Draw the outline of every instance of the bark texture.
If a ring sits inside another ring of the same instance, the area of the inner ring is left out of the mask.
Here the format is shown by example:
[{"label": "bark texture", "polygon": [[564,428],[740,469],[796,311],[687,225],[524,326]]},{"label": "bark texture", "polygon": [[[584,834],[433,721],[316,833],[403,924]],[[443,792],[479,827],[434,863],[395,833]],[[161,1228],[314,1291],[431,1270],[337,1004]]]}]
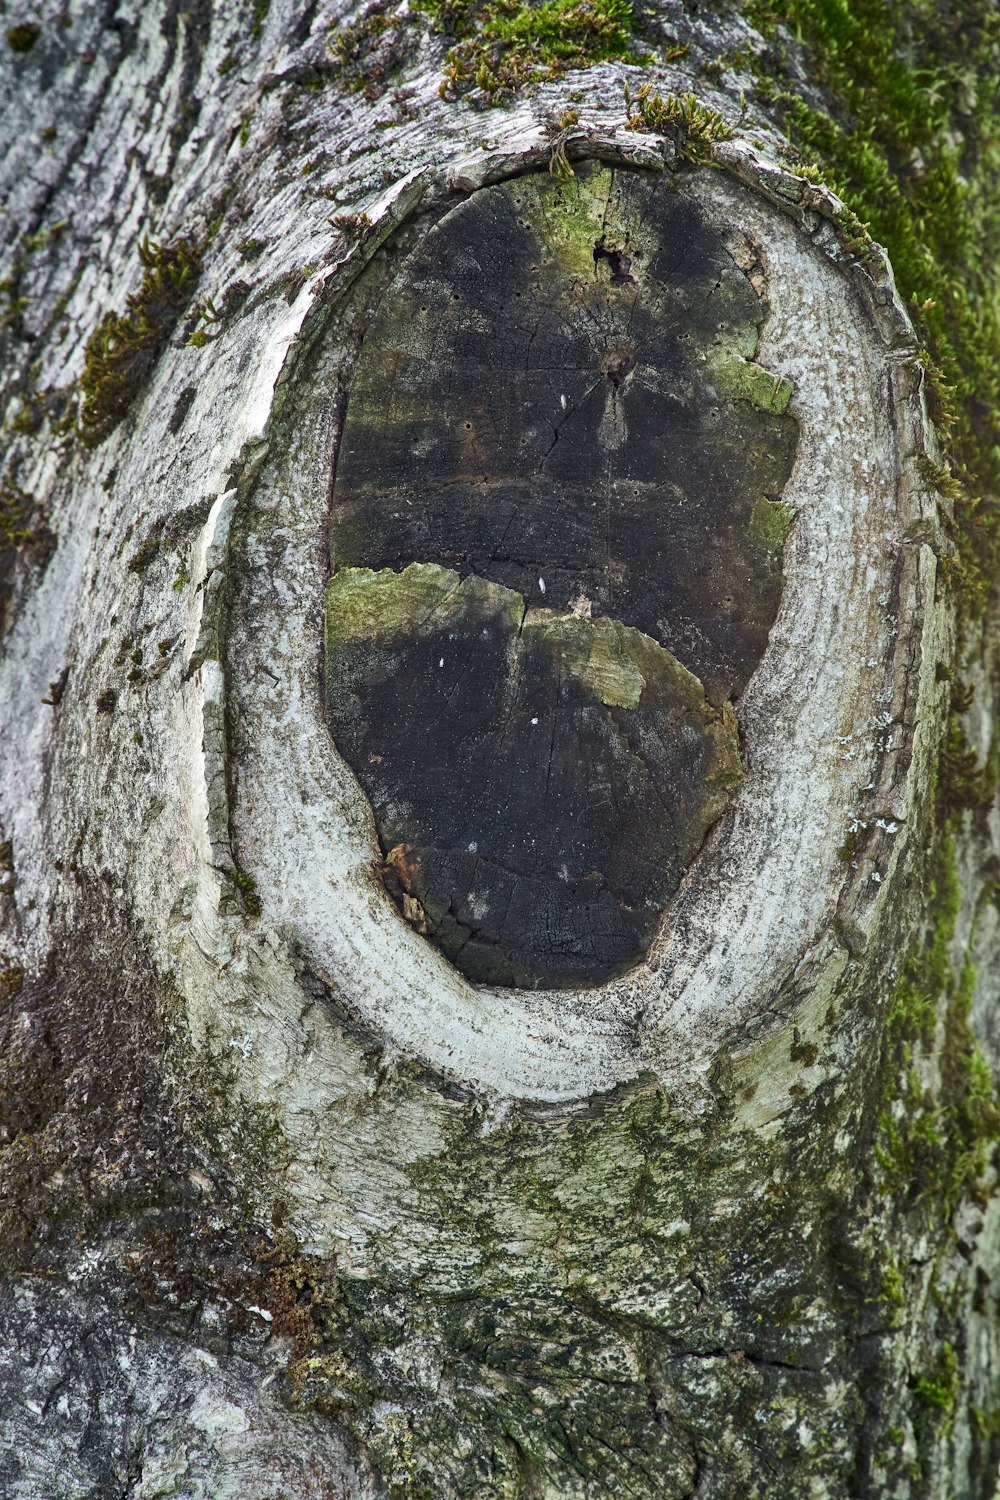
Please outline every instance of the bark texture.
[{"label": "bark texture", "polygon": [[[600,62],[531,83],[515,49],[476,71],[466,12],[324,9],[307,1],[124,4],[15,16],[0,51],[5,253],[0,705],[0,1477],[10,1499],[582,1497],[993,1497],[1000,1449],[1000,1214],[996,1194],[1000,826],[991,778],[1000,677],[993,583],[971,611],[956,588],[955,508],[928,408],[919,341],[887,261],[828,187],[791,164],[759,34],[736,12],[653,6],[630,52],[606,11]],[[560,22],[570,62],[580,18]]]}]

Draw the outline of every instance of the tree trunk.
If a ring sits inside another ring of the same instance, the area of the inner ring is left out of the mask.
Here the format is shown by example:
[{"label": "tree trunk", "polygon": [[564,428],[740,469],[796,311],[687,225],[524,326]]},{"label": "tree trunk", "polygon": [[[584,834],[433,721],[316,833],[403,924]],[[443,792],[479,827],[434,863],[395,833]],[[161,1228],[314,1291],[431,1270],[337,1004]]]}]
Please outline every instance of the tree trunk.
[{"label": "tree trunk", "polygon": [[[518,6],[375,4],[337,18],[309,1],[128,4],[12,16],[2,52],[6,220],[0,793],[0,1259],[0,1490],[12,1500],[184,1497],[980,1497],[994,1496],[1000,1440],[1000,1222],[996,1194],[1000,845],[994,777],[999,680],[991,491],[998,463],[990,369],[995,164],[984,94],[993,22],[964,10],[935,73],[933,21],[901,11],[839,53],[808,4],[757,19],[659,0],[637,20],[609,0],[536,12],[529,42]],[[917,142],[864,135],[869,92],[843,84],[844,56],[863,82],[884,55],[891,97],[934,128]],[[896,267],[827,181],[885,210]],[[931,188],[939,218],[906,236]]]}]

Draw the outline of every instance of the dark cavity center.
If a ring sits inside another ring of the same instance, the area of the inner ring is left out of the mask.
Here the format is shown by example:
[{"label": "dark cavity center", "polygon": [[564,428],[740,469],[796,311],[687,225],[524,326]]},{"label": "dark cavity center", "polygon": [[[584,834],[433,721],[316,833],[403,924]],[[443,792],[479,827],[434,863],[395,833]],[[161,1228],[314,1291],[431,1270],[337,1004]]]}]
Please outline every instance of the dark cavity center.
[{"label": "dark cavity center", "polygon": [[566,185],[537,174],[481,191],[437,222],[406,260],[370,318],[347,407],[334,488],[325,697],[332,736],[372,802],[388,885],[404,916],[474,981],[508,986],[584,986],[602,983],[643,960],[667,902],[741,782],[735,699],[760,660],[779,604],[788,509],[778,501],[793,464],[798,428],[786,409],[792,389],[754,362],[766,308],[720,233],[672,180],[594,166]]}]

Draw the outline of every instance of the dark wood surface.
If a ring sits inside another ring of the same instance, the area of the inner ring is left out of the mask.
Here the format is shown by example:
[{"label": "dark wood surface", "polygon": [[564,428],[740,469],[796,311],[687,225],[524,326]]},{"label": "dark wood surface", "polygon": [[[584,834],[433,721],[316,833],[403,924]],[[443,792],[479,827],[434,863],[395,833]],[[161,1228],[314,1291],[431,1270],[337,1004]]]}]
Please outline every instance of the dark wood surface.
[{"label": "dark wood surface", "polygon": [[765,314],[760,269],[745,243],[732,250],[669,178],[593,167],[566,184],[536,173],[477,193],[444,217],[409,256],[370,322],[350,395],[334,485],[327,664],[327,709],[334,740],[372,801],[390,883],[405,912],[472,980],[526,986],[600,983],[643,958],[664,905],[739,783],[737,725],[730,707],[761,658],[780,598],[785,509],[777,502],[793,463],[798,426],[786,410],[790,391],[752,362]]}]

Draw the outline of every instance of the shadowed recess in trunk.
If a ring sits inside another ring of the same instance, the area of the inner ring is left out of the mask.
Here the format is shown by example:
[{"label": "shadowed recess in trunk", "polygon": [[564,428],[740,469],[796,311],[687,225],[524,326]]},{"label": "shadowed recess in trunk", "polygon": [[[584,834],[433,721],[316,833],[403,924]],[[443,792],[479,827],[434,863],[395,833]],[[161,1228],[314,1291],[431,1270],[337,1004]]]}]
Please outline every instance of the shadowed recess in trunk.
[{"label": "shadowed recess in trunk", "polygon": [[787,410],[792,387],[753,362],[766,312],[761,257],[742,234],[721,235],[669,178],[593,166],[566,183],[533,174],[479,192],[441,219],[408,258],[372,316],[350,393],[334,483],[326,655],[326,713],[337,746],[372,801],[389,886],[406,917],[474,981],[529,987],[599,984],[642,961],[670,895],[741,783],[737,720],[731,705],[760,661],[781,598],[781,556],[791,512],[779,499],[794,462],[798,426]]}]

